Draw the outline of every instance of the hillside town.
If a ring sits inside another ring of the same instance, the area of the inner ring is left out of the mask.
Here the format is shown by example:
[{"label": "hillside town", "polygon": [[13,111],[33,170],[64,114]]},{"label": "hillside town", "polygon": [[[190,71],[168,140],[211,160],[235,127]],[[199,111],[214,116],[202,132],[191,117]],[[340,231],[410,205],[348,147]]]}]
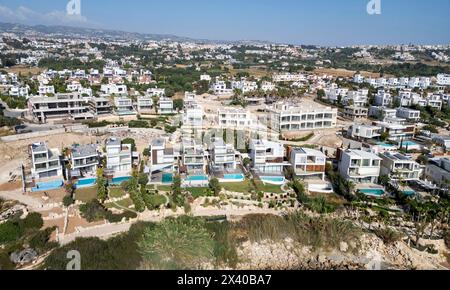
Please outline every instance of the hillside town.
[{"label": "hillside town", "polygon": [[[138,222],[159,222],[169,217],[188,215],[213,219],[239,220],[253,214],[280,216],[300,212],[310,219],[336,219],[358,228],[358,245],[351,240],[354,233],[342,232],[336,247],[345,263],[350,261],[357,269],[366,267],[367,260],[350,258],[352,250],[362,258],[372,249],[382,255],[386,269],[449,269],[450,150],[450,45],[428,45],[328,47],[254,43],[205,43],[192,41],[125,39],[104,37],[48,34],[32,30],[2,32],[0,39],[0,199],[0,228],[14,218],[40,213],[46,238],[45,245],[14,244],[20,234],[0,236],[0,269],[50,267],[45,260],[50,242],[61,248],[80,238],[94,237],[107,239],[128,231]],[[265,255],[232,265],[220,260],[220,268],[271,268],[310,267],[280,251],[279,256],[267,257],[272,246],[261,243],[258,249],[239,247],[240,255]],[[343,265],[319,255],[315,265],[319,268],[338,268]],[[302,252],[304,260],[317,258]]]}]

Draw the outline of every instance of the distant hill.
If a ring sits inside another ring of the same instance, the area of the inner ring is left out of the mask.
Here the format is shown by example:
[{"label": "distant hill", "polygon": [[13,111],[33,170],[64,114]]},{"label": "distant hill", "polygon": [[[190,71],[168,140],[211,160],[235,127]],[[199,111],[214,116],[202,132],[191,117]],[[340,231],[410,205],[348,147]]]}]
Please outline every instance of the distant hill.
[{"label": "distant hill", "polygon": [[80,38],[98,38],[116,40],[152,40],[156,41],[167,40],[182,42],[211,43],[236,44],[246,43],[247,44],[267,44],[270,42],[260,41],[222,41],[218,40],[196,39],[191,38],[165,34],[151,34],[128,32],[115,30],[101,29],[88,28],[65,26],[53,26],[37,25],[33,26],[21,24],[5,23],[0,22],[0,33],[6,32],[20,34],[24,35],[28,34],[41,34],[47,36],[58,38],[68,37],[72,36]]}]

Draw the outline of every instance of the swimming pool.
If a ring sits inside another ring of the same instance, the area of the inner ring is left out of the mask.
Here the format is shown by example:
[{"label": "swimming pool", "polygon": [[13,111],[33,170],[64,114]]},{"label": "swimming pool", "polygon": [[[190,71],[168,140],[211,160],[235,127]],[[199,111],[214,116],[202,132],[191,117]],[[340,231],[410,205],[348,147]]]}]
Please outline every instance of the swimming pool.
[{"label": "swimming pool", "polygon": [[400,141],[399,145],[399,147],[401,143],[403,147],[404,148],[408,147],[412,149],[416,148],[420,148],[420,145],[418,143],[411,141],[404,141],[402,144]]},{"label": "swimming pool", "polygon": [[95,185],[97,180],[96,178],[86,178],[84,179],[80,179],[76,182],[75,187],[78,188],[91,187]]},{"label": "swimming pool", "polygon": [[173,182],[173,174],[167,173],[163,173],[162,176],[162,183],[168,184]]},{"label": "swimming pool", "polygon": [[379,197],[384,195],[385,193],[386,192],[382,189],[359,189],[358,191],[366,195],[373,196],[377,196]]},{"label": "swimming pool", "polygon": [[259,178],[266,183],[273,184],[277,185],[284,184],[285,180],[285,178],[281,176],[264,176]]},{"label": "swimming pool", "polygon": [[186,179],[186,181],[208,181],[208,177],[204,175],[199,175],[197,176],[188,176]]},{"label": "swimming pool", "polygon": [[239,181],[243,181],[245,180],[245,176],[242,174],[225,174],[223,178],[225,180]]},{"label": "swimming pool", "polygon": [[412,190],[406,190],[401,192],[403,193],[403,194],[407,196],[412,196],[416,194],[416,192]]},{"label": "swimming pool", "polygon": [[381,142],[376,145],[387,148],[392,148],[396,147],[394,145],[382,142]]},{"label": "swimming pool", "polygon": [[59,188],[63,187],[64,183],[64,181],[62,180],[56,180],[58,181],[42,182],[38,182],[36,185],[36,187],[32,188],[32,192],[37,192],[42,191],[59,189]]},{"label": "swimming pool", "polygon": [[121,185],[123,182],[128,181],[132,178],[129,176],[125,176],[123,177],[117,177],[112,179],[111,185]]}]

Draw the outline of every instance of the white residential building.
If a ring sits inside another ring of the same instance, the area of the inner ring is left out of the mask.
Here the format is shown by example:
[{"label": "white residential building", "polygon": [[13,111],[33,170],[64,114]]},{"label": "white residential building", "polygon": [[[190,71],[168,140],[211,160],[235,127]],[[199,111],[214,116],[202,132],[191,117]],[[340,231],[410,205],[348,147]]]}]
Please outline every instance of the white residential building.
[{"label": "white residential building", "polygon": [[225,81],[216,79],[216,82],[212,84],[211,89],[213,91],[214,95],[220,96],[225,95],[229,95],[233,94],[233,90],[228,88]]},{"label": "white residential building", "polygon": [[258,86],[256,82],[252,81],[248,81],[244,78],[239,81],[233,81],[231,84],[231,86],[233,90],[237,89],[241,91],[243,94],[251,92],[258,90]]},{"label": "white residential building", "polygon": [[368,152],[360,150],[347,150],[345,151],[340,151],[339,161],[338,166],[341,176],[352,182],[357,183],[376,183],[380,175],[381,158],[375,154]]},{"label": "white residential building", "polygon": [[267,109],[270,117],[268,125],[274,130],[277,130],[281,132],[290,131],[299,131],[335,128],[337,123],[337,117],[338,111],[336,108],[326,107],[316,103],[308,103],[303,103],[294,105],[285,103],[278,103]]},{"label": "white residential building", "polygon": [[443,157],[441,158],[431,159],[426,167],[425,172],[425,178],[435,184],[444,189],[449,189],[450,185],[450,157]]},{"label": "white residential building", "polygon": [[254,170],[260,174],[282,174],[284,167],[289,166],[288,162],[284,162],[285,152],[285,148],[282,143],[265,140],[258,140],[254,139],[250,141],[250,153],[251,165]]},{"label": "white residential building", "polygon": [[420,111],[401,107],[396,110],[397,112],[397,117],[400,118],[405,119],[409,121],[416,121],[420,120]]},{"label": "white residential building", "polygon": [[321,151],[307,148],[294,148],[290,154],[290,162],[296,175],[303,178],[316,177],[320,177],[323,181],[325,177],[326,157]]},{"label": "white residential building", "polygon": [[218,108],[218,123],[220,127],[225,128],[236,128],[245,129],[254,126],[256,122],[253,118],[252,114],[248,111],[243,109],[229,108]]},{"label": "white residential building", "polygon": [[189,175],[204,175],[206,171],[206,165],[205,152],[204,148],[202,144],[198,144],[192,139],[186,138],[182,140],[182,150],[181,150],[183,169],[182,167],[181,171]]},{"label": "white residential building", "polygon": [[163,97],[159,99],[158,109],[158,113],[163,115],[166,114],[172,114],[174,111],[174,106],[173,101],[171,98],[167,98]]},{"label": "white residential building", "polygon": [[132,172],[132,144],[122,144],[121,140],[116,138],[111,138],[106,141],[106,173],[114,176],[115,177],[130,176]]},{"label": "white residential building", "polygon": [[128,94],[128,90],[126,85],[110,84],[105,84],[101,85],[100,91],[105,94],[110,95],[114,94],[117,95],[126,95]]},{"label": "white residential building", "polygon": [[437,84],[441,86],[450,86],[450,74],[438,74],[437,77]]},{"label": "white residential building", "polygon": [[350,106],[346,106],[344,109],[343,115],[345,119],[346,118],[352,120],[364,119],[368,117],[368,115],[369,109],[364,107]]},{"label": "white residential building", "polygon": [[161,98],[165,97],[165,89],[163,88],[149,88],[146,92],[146,94],[153,97],[154,96]]},{"label": "white residential building", "polygon": [[45,123],[50,120],[62,120],[66,119],[77,120],[85,120],[94,118],[93,114],[89,112],[88,103],[79,93],[70,93],[66,94],[57,94],[52,97],[40,97],[42,96],[31,97],[28,102],[29,109],[30,113],[37,122]]},{"label": "white residential building", "polygon": [[163,172],[172,173],[178,171],[178,161],[180,158],[180,151],[173,147],[169,146],[165,139],[161,138],[157,138],[159,139],[154,139],[151,143],[149,147],[150,155],[149,161],[150,165],[150,172],[152,173],[159,172]]},{"label": "white residential building", "polygon": [[60,153],[58,149],[49,149],[43,141],[39,143],[35,143],[30,146],[31,162],[31,175],[33,179],[37,180],[42,179],[63,177],[62,166],[60,158]]},{"label": "white residential building", "polygon": [[409,157],[399,153],[386,152],[381,155],[382,159],[381,166],[381,175],[385,175],[389,177],[390,180],[400,180],[404,181],[419,180],[422,171],[420,165]]},{"label": "white residential building", "polygon": [[28,98],[29,94],[29,90],[28,87],[24,87],[14,86],[12,87],[11,87],[9,91],[9,95],[15,97],[23,97]]},{"label": "white residential building", "polygon": [[400,142],[403,140],[409,140],[414,138],[416,127],[412,124],[405,124],[403,119],[397,119],[399,118],[391,119],[385,118],[385,121],[378,121],[374,122],[375,125],[382,128],[382,132],[385,132],[389,134],[388,140],[395,142]]},{"label": "white residential building", "polygon": [[79,178],[86,177],[92,177],[96,176],[96,172],[99,164],[99,154],[97,146],[98,145],[92,144],[88,145],[73,145],[69,151],[69,156],[71,173],[70,176]]},{"label": "white residential building", "polygon": [[46,86],[40,85],[42,86],[39,86],[38,90],[39,96],[45,96],[51,94],[55,94],[55,90],[54,86]]},{"label": "white residential building", "polygon": [[390,93],[383,90],[379,90],[375,97],[375,105],[378,106],[389,106],[393,103],[393,99],[391,94]]},{"label": "white residential building", "polygon": [[153,104],[153,100],[151,97],[147,96],[139,96],[137,99],[137,110],[139,114],[151,114],[152,112]]},{"label": "white residential building", "polygon": [[183,115],[183,125],[191,127],[197,127],[201,128],[203,125],[203,120],[204,112],[202,106],[201,106],[196,103],[192,103],[185,107]]},{"label": "white residential building", "polygon": [[354,138],[359,139],[365,139],[363,140],[373,139],[377,138],[381,136],[381,127],[374,126],[361,124],[354,124],[349,127],[348,131],[348,135]]},{"label": "white residential building", "polygon": [[270,92],[275,90],[276,88],[276,87],[273,83],[265,81],[263,82],[262,82],[261,86],[261,90],[265,92]]},{"label": "white residential building", "polygon": [[136,115],[137,113],[134,108],[132,99],[131,99],[127,97],[116,97],[114,99],[115,113],[120,116],[131,115]]},{"label": "white residential building", "polygon": [[276,82],[302,82],[307,81],[307,80],[306,76],[302,74],[297,74],[285,73],[283,74],[277,74],[273,76],[273,81]]},{"label": "white residential building", "polygon": [[210,75],[206,74],[202,74],[200,77],[200,81],[206,81],[210,82],[212,79]]},{"label": "white residential building", "polygon": [[211,164],[215,172],[216,171],[223,171],[232,170],[230,171],[236,170],[237,166],[236,157],[236,153],[233,144],[226,144],[222,138],[215,138],[211,144],[209,150],[210,152]]},{"label": "white residential building", "polygon": [[386,118],[396,118],[397,114],[397,110],[396,109],[392,109],[385,107],[375,106],[371,106],[369,110],[369,116],[372,117],[376,118],[380,120],[384,120]]},{"label": "white residential building", "polygon": [[109,98],[102,96],[98,97],[93,97],[89,100],[88,105],[89,103],[89,109],[95,116],[107,114],[111,114],[112,112],[112,107]]}]

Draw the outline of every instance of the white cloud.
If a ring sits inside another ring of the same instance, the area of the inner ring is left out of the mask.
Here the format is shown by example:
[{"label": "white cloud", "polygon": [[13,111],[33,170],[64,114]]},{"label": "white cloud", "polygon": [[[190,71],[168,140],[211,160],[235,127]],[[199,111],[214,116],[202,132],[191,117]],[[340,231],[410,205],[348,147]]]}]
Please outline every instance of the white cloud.
[{"label": "white cloud", "polygon": [[55,10],[50,12],[44,13],[38,12],[24,6],[20,6],[15,10],[9,8],[5,6],[0,5],[0,22],[6,22],[19,23],[31,25],[36,25],[40,24],[45,25],[63,25],[72,26],[93,27],[97,27],[100,25],[91,21],[81,14],[82,15],[70,15],[63,11]]}]

